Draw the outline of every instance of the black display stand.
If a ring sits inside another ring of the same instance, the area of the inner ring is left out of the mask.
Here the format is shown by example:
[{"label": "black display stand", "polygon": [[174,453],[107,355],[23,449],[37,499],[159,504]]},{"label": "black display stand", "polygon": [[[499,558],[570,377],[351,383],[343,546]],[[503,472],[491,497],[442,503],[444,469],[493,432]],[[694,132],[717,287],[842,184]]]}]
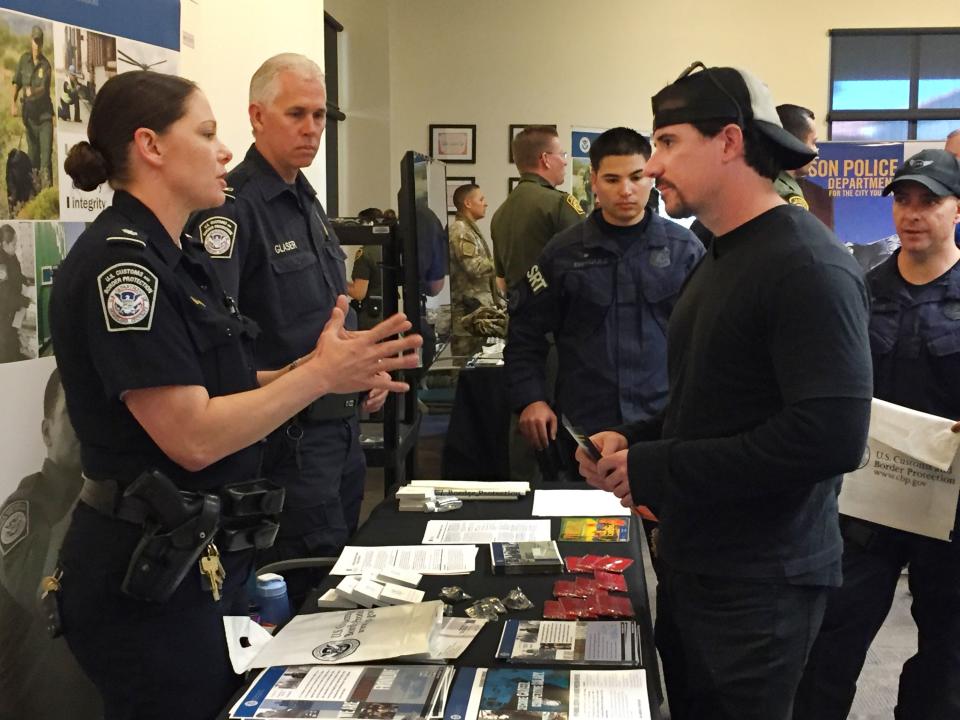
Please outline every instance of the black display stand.
[{"label": "black display stand", "polygon": [[[416,476],[416,461],[415,450],[418,437],[420,418],[412,376],[406,378],[412,390],[401,395],[390,393],[382,409],[382,421],[366,421],[361,423],[361,434],[365,436],[375,435],[382,428],[382,442],[364,447],[367,465],[371,467],[382,467],[384,471],[384,494],[389,493],[392,488]],[[419,289],[415,287],[410,290],[404,288],[403,253],[396,223],[368,225],[351,218],[334,218],[331,223],[342,246],[381,246],[381,252],[383,317],[389,317],[399,311],[401,297],[418,297]]]}]

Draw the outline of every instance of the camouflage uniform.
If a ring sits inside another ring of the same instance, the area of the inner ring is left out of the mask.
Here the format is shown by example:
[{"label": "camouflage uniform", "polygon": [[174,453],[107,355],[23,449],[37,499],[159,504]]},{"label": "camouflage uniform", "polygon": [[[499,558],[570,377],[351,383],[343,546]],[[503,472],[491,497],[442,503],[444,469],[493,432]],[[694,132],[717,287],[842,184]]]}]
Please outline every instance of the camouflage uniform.
[{"label": "camouflage uniform", "polygon": [[489,250],[476,223],[458,212],[455,219],[449,226],[450,257],[452,333],[451,348],[454,356],[471,356],[482,348],[483,337],[493,333],[486,332],[481,336],[476,325],[464,323],[464,317],[476,311],[479,307],[498,308],[502,306],[495,287],[494,264]]}]

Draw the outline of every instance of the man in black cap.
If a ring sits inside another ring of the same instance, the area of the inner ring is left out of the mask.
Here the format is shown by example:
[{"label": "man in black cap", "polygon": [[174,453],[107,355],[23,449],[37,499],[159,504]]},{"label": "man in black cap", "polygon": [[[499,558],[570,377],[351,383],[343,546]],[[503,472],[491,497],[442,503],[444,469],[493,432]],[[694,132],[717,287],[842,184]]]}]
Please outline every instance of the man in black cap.
[{"label": "man in black cap", "polygon": [[671,314],[668,330],[669,404],[659,417],[592,436],[604,456],[596,464],[578,449],[581,472],[591,484],[614,492],[626,506],[648,506],[660,519],[657,637],[673,720],[728,718],[766,720],[788,720],[802,670],[823,615],[828,587],[840,585],[841,540],[838,527],[837,494],[842,473],[858,466],[866,438],[872,389],[867,328],[867,297],[859,267],[827,228],[808,212],[781,200],[772,185],[780,170],[800,167],[812,159],[813,151],[781,127],[768,89],[752,74],[731,68],[706,68],[698,62],[653,98],[655,151],[644,171],[654,179],[670,216],[696,215],[716,238],[689,278]]},{"label": "man in black cap", "polygon": [[[13,99],[13,115],[21,113],[26,135],[28,152],[35,175],[35,185],[39,190],[52,184],[52,172],[53,106],[50,94],[52,72],[50,63],[43,54],[43,32],[40,26],[34,25],[31,32],[31,49],[21,56],[12,80],[15,87]],[[21,107],[16,104],[20,97]]]},{"label": "man in black cap", "polygon": [[[795,720],[843,720],[848,715],[856,690],[856,683],[871,643],[889,611],[902,569],[908,566],[913,615],[919,634],[918,652],[903,665],[895,717],[901,720],[944,720],[960,718],[960,548],[957,543],[960,515],[956,517],[952,542],[930,538],[843,515],[840,522],[844,539],[843,587],[832,594],[797,695]],[[902,246],[866,277],[872,300],[870,331],[876,398],[945,418],[960,419],[960,249],[954,241],[954,229],[960,221],[960,160],[945,150],[924,150],[906,161],[883,192],[894,196],[893,218]]]}]

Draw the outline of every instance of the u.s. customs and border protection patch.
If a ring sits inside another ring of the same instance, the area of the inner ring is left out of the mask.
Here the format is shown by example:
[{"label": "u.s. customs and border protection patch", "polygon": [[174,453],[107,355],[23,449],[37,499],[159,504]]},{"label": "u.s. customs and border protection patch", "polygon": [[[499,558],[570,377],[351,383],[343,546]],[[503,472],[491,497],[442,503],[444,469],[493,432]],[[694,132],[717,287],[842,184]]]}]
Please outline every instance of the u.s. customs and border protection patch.
[{"label": "u.s. customs and border protection patch", "polygon": [[113,332],[132,330],[149,331],[151,328],[158,289],[158,280],[155,274],[145,267],[135,263],[119,263],[102,272],[97,278],[98,288],[107,330]]},{"label": "u.s. customs and border protection patch", "polygon": [[548,284],[543,275],[538,265],[533,265],[526,274],[526,277],[531,290],[535,295],[540,293],[548,287]]},{"label": "u.s. customs and border protection patch", "polygon": [[583,209],[579,200],[575,196],[571,194],[567,194],[565,199],[568,205],[569,205],[576,211],[578,215],[583,216],[586,214]]},{"label": "u.s. customs and border protection patch", "polygon": [[0,554],[6,556],[15,546],[29,535],[29,503],[25,500],[16,500],[7,505],[0,514]]},{"label": "u.s. customs and border protection patch", "polygon": [[237,223],[232,219],[221,216],[212,216],[202,221],[198,227],[201,241],[205,249],[211,258],[228,259],[232,256],[237,227]]}]

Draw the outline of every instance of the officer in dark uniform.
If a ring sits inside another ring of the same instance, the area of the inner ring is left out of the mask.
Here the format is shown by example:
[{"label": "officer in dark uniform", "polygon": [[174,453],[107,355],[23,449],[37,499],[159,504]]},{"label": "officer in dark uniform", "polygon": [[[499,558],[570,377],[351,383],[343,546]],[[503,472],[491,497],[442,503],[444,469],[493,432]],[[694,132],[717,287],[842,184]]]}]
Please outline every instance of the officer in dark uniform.
[{"label": "officer in dark uniform", "polygon": [[[856,683],[871,643],[889,611],[902,569],[908,566],[913,615],[919,634],[918,652],[903,665],[894,717],[900,720],[950,720],[960,717],[960,548],[958,544],[959,514],[951,542],[930,538],[841,515],[841,530],[844,537],[843,586],[830,596],[820,633],[813,647],[797,696],[794,712],[795,720],[841,720],[847,717],[856,691]],[[945,418],[960,419],[960,252],[953,238],[954,228],[960,220],[960,160],[943,150],[923,150],[903,164],[883,193],[894,195],[893,218],[902,246],[867,276],[872,301],[870,336],[874,373],[874,393],[877,398]]]},{"label": "officer in dark uniform", "polygon": [[355,254],[351,275],[351,281],[348,285],[347,290],[354,302],[351,304],[357,312],[359,329],[366,329],[374,325],[382,319],[382,296],[383,292],[382,273],[380,265],[382,252],[379,246],[372,245],[358,248]]},{"label": "officer in dark uniform", "polygon": [[[268,516],[278,509],[280,494],[258,479],[262,452],[258,440],[324,392],[359,391],[380,383],[378,372],[412,364],[386,355],[418,343],[376,341],[410,325],[397,316],[378,330],[348,336],[342,331],[347,299],[341,298],[312,355],[294,368],[257,373],[247,348],[256,326],[239,314],[218,280],[201,245],[180,231],[191,211],[223,203],[226,165],[232,155],[216,138],[216,123],[205,98],[191,81],[164,74],[138,71],[120,74],[106,82],[95,100],[88,127],[90,141],[73,146],[64,165],[78,188],[91,191],[107,179],[116,190],[112,205],[82,234],[61,265],[51,297],[51,328],[70,416],[80,442],[85,483],[61,552],[58,571],[44,582],[48,598],[59,598],[60,623],[73,654],[102,693],[106,720],[163,718],[202,719],[213,717],[240,684],[227,655],[222,616],[247,611],[243,590],[252,565],[253,549],[271,541],[276,528]],[[382,382],[382,388],[402,389],[402,385]]]},{"label": "officer in dark uniform", "polygon": [[103,715],[98,691],[81,670],[63,638],[50,639],[39,601],[41,579],[54,571],[58,553],[82,484],[79,444],[68,417],[58,369],[54,369],[46,385],[43,397],[44,418],[40,428],[47,455],[40,470],[26,477],[0,507],[0,718],[24,717],[33,720],[57,720],[68,717],[78,720],[96,720]]},{"label": "officer in dark uniform", "polygon": [[[228,292],[236,295],[240,310],[258,323],[262,332],[255,345],[255,367],[266,370],[282,368],[309,354],[339,295],[346,293],[345,255],[312,186],[300,170],[311,164],[318,149],[326,119],[326,97],[321,70],[303,55],[283,54],[270,58],[257,70],[251,82],[250,114],[255,140],[242,162],[228,176],[227,202],[223,206],[200,214],[192,223]],[[374,412],[381,407],[386,394],[379,393],[364,400],[356,394],[325,396],[292,418],[269,439],[265,467],[272,480],[286,487],[286,503],[276,544],[257,561],[260,565],[287,558],[337,555],[358,524],[366,467],[359,441],[358,407]],[[304,596],[315,576],[309,571],[287,573],[287,584],[294,602]]]},{"label": "officer in dark uniform", "polygon": [[[31,33],[31,50],[22,55],[13,76],[14,94],[14,114],[21,113],[27,140],[27,149],[36,177],[35,181],[38,188],[48,187],[52,182],[53,105],[51,95],[52,70],[49,62],[42,52],[43,44],[43,30],[38,26],[33,26]],[[22,107],[17,108],[18,96]]]},{"label": "officer in dark uniform", "polygon": [[[591,146],[592,184],[600,205],[587,220],[559,233],[548,245],[524,281],[511,294],[509,333],[505,356],[510,398],[524,437],[540,450],[557,437],[557,415],[549,403],[544,379],[549,333],[554,337],[560,358],[556,389],[556,408],[589,434],[624,422],[645,421],[657,415],[667,402],[666,324],[682,283],[705,251],[692,232],[645,209],[652,181],[643,177],[643,169],[652,151],[647,139],[631,129],[620,127],[603,132]],[[569,469],[575,469],[574,446],[561,432],[562,459]]]},{"label": "officer in dark uniform", "polygon": [[[557,131],[552,126],[528,126],[515,137],[512,143],[513,155],[521,180],[493,215],[491,226],[496,284],[505,296],[524,279],[550,239],[557,233],[582,221],[586,214],[574,196],[555,189],[564,181],[568,155],[561,147]],[[556,470],[546,455],[537,456],[520,434],[518,428],[518,419],[514,414],[511,418],[510,445],[510,473],[512,479],[530,481]],[[556,354],[552,349],[547,358],[546,385],[547,398],[552,400],[557,367]]]}]

